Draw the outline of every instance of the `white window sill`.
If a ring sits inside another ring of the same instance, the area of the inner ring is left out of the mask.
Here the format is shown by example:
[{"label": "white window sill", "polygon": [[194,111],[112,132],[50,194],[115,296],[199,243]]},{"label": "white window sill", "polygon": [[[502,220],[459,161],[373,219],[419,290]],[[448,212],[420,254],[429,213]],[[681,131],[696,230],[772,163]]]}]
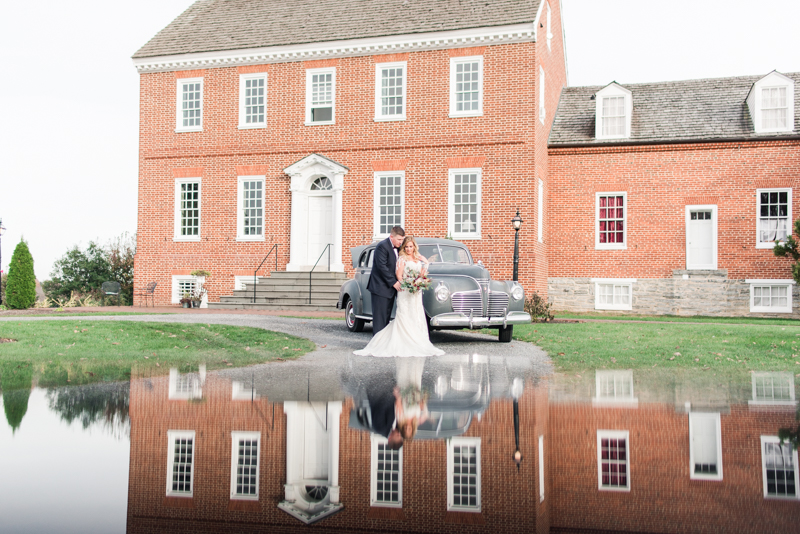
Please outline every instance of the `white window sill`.
[{"label": "white window sill", "polygon": [[481,238],[480,233],[464,234],[459,234],[453,233],[449,236],[454,240],[480,240]]},{"label": "white window sill", "polygon": [[[231,495],[229,500],[248,501],[258,501],[259,499],[258,495]],[[250,399],[249,395],[246,400],[250,400]]]},{"label": "white window sill", "polygon": [[760,249],[771,250],[773,249],[776,243],[777,242],[758,242],[755,247],[756,249]]},{"label": "white window sill", "polygon": [[240,124],[237,128],[241,130],[248,129],[264,129],[267,127],[266,123],[259,123],[255,124]]},{"label": "white window sill", "polygon": [[760,307],[750,307],[750,313],[792,313],[791,307],[764,307],[758,306]]},{"label": "white window sill", "polygon": [[620,135],[616,136],[599,136],[595,139],[600,140],[610,140],[627,139],[631,136],[628,135]]},{"label": "white window sill", "polygon": [[780,401],[772,400],[749,400],[747,405],[764,406],[795,406],[798,402],[795,400]]},{"label": "white window sill", "polygon": [[175,242],[198,242],[202,241],[200,236],[192,237],[186,237],[183,236],[179,237],[174,237],[173,240]]},{"label": "white window sill", "polygon": [[201,126],[200,128],[176,128],[175,131],[177,133],[199,132],[203,131]]},{"label": "white window sill", "polygon": [[597,305],[596,303],[595,308],[597,310],[622,311],[632,311],[632,305]]},{"label": "white window sill", "polygon": [[786,133],[792,133],[795,129],[791,128],[786,127],[788,128],[772,129],[756,129],[755,133],[758,134],[765,134]]},{"label": "white window sill", "polygon": [[309,121],[305,122],[305,126],[311,126],[330,125],[334,125],[336,121],[328,121],[308,122]]},{"label": "white window sill", "polygon": [[723,481],[723,476],[718,474],[711,474],[707,475],[699,474],[695,474],[694,472],[690,472],[690,480],[694,480],[717,481]]},{"label": "white window sill", "polygon": [[604,398],[592,398],[592,405],[595,407],[610,408],[614,407],[619,408],[625,408],[638,409],[638,398],[627,399],[611,398],[608,399]]},{"label": "white window sill", "polygon": [[478,117],[483,116],[482,109],[481,111],[461,112],[450,112],[449,117],[452,118]]},{"label": "white window sill", "polygon": [[265,237],[263,236],[237,236],[236,241],[239,242],[261,242],[265,241]]},{"label": "white window sill", "polygon": [[620,244],[596,244],[595,249],[598,250],[626,250],[628,246],[624,243]]},{"label": "white window sill", "polygon": [[401,116],[396,116],[376,117],[374,118],[374,122],[384,122],[401,121],[405,121],[407,116],[403,115]]},{"label": "white window sill", "polygon": [[[626,488],[620,487],[619,488],[613,487],[598,487],[599,491],[603,491],[622,492],[631,492],[630,488]],[[630,476],[630,474],[627,475]]]}]

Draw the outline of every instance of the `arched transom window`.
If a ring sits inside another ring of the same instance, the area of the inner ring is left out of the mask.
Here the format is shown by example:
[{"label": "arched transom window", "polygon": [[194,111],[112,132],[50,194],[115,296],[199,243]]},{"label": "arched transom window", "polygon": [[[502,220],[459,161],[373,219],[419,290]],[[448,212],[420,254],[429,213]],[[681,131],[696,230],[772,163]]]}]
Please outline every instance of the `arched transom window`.
[{"label": "arched transom window", "polygon": [[332,190],[332,183],[330,179],[326,177],[322,177],[315,179],[311,186],[311,191],[322,190]]}]

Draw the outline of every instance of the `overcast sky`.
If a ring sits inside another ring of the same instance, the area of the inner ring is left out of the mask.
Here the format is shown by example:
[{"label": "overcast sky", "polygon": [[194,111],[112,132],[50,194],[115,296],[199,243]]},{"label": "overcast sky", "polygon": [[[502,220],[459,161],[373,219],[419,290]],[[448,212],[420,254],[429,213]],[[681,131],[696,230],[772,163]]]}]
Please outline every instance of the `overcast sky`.
[{"label": "overcast sky", "polygon": [[[0,78],[0,218],[7,229],[2,239],[2,266],[6,271],[13,249],[23,235],[31,247],[38,279],[48,279],[54,261],[75,244],[84,247],[91,239],[103,243],[123,233],[137,230],[138,77],[129,56],[191,4],[193,0],[139,0],[132,2],[42,0],[35,2],[12,2],[4,5],[0,26],[0,56],[3,66]],[[796,0],[772,0],[758,3],[736,0],[673,0],[666,2],[635,0],[563,0],[569,81],[570,85],[604,85],[612,80],[628,83],[744,75],[800,71],[800,3]]]}]

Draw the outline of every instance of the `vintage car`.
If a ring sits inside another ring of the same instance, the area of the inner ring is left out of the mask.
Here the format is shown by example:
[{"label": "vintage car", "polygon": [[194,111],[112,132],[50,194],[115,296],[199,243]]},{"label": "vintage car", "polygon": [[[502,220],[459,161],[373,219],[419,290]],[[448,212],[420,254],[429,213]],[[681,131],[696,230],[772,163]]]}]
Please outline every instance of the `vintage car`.
[{"label": "vintage car", "polygon": [[[531,316],[524,311],[525,293],[519,282],[492,280],[488,271],[481,263],[475,264],[467,247],[459,242],[447,239],[417,238],[420,253],[430,261],[429,276],[432,281],[431,287],[423,293],[423,301],[430,330],[468,328],[473,329],[498,328],[500,342],[511,342],[514,324],[526,324],[531,322]],[[353,332],[363,331],[365,322],[372,321],[371,293],[367,290],[376,243],[352,248],[351,253],[356,276],[341,286],[337,308],[346,310],[346,326]]]}]

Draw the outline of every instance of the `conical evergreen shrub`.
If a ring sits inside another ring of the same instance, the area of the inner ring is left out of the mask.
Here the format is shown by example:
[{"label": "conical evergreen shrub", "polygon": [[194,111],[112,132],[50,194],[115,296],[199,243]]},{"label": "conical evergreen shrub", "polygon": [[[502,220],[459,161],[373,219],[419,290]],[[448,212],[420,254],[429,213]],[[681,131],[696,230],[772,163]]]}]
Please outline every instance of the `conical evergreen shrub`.
[{"label": "conical evergreen shrub", "polygon": [[32,307],[36,300],[36,283],[34,271],[34,263],[26,242],[22,239],[15,249],[11,259],[6,287],[6,292],[4,295],[5,304],[10,308],[15,309],[26,309]]}]

